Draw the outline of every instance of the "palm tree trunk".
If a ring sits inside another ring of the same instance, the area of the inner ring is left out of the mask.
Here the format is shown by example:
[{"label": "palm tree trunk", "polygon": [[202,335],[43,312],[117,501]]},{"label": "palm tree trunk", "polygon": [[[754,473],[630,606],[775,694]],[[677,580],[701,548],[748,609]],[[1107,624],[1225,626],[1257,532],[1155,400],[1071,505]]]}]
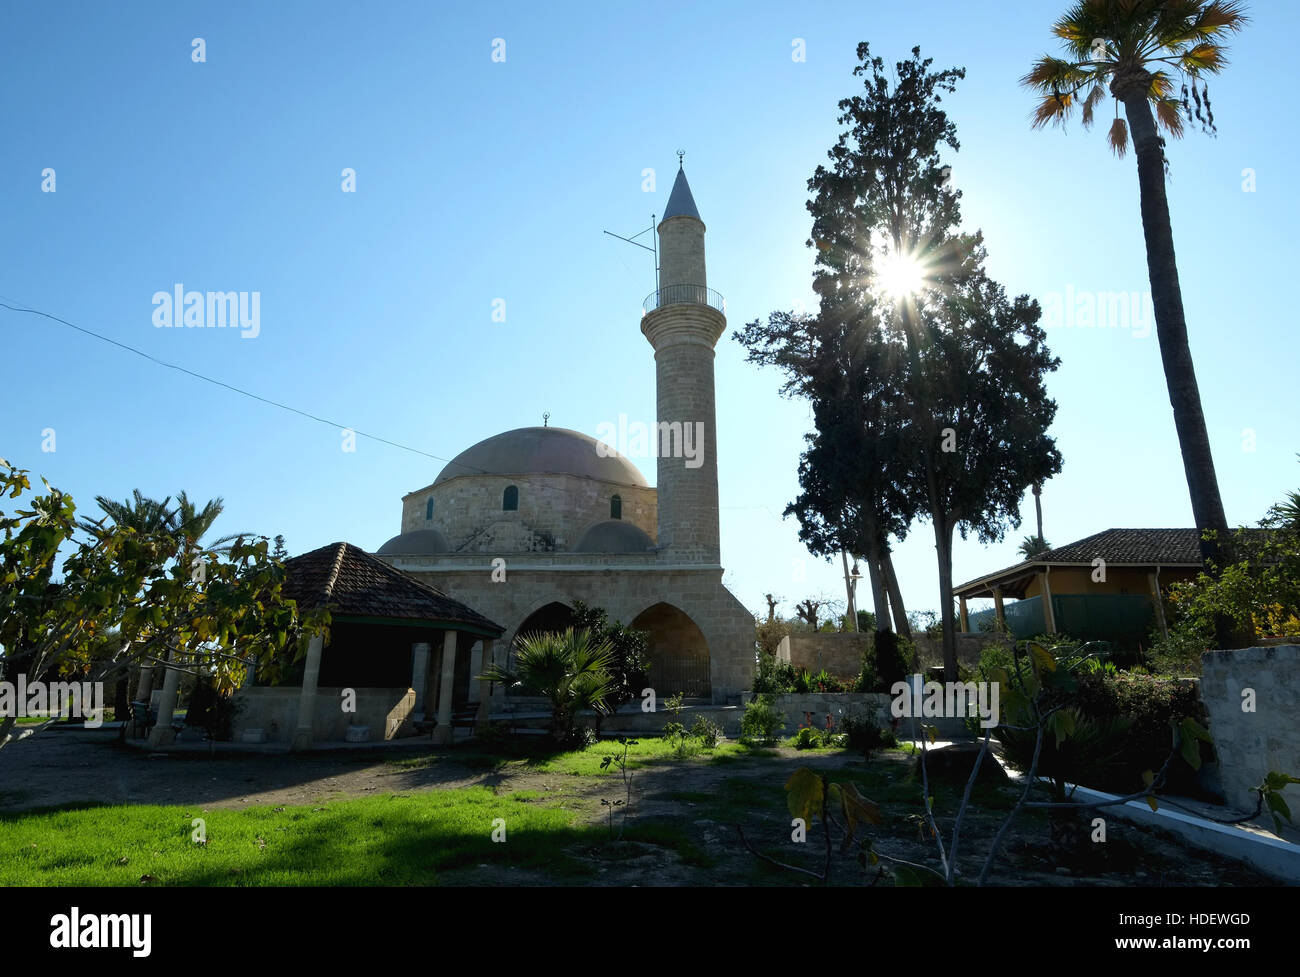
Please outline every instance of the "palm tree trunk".
[{"label": "palm tree trunk", "polygon": [[[1137,158],[1142,218],[1157,335],[1196,525],[1199,530],[1216,530],[1221,543],[1229,543],[1229,532],[1219,490],[1188,339],[1165,186],[1163,142],[1158,135],[1148,97],[1150,76],[1143,72],[1114,93],[1123,101]],[[1202,542],[1202,560],[1217,562],[1217,545]],[[1232,646],[1231,633],[1225,633],[1225,621],[1217,625],[1220,647]]]},{"label": "palm tree trunk", "polygon": [[1041,499],[1041,483],[1036,483],[1032,489],[1035,502],[1037,533],[1037,537],[1041,544],[1044,539]]}]

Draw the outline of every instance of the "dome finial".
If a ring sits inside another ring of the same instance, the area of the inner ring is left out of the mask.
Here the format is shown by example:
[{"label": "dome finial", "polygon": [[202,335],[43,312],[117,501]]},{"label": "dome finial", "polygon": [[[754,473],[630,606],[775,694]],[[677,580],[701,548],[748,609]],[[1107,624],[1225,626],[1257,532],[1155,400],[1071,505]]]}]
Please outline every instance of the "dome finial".
[{"label": "dome finial", "polygon": [[544,428],[549,426],[548,421],[549,423],[550,412],[544,412],[543,416]]},{"label": "dome finial", "polygon": [[684,159],[685,151],[680,149],[676,152],[679,158],[679,170],[684,170]]}]

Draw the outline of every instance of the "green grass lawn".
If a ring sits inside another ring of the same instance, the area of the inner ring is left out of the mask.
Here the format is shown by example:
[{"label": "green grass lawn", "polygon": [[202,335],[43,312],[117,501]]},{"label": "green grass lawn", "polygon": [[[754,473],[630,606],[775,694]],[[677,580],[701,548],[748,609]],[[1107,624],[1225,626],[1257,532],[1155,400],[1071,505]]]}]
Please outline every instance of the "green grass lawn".
[{"label": "green grass lawn", "polygon": [[[491,752],[475,745],[459,748],[446,756],[466,766],[501,770],[515,763],[537,772],[585,776],[617,775],[617,768],[600,769],[605,756],[622,754],[623,747],[614,740],[603,740],[584,749],[567,751],[546,751],[543,743],[504,743]],[[687,739],[687,756],[675,756],[675,744],[664,737],[649,737],[637,740],[627,750],[627,769],[632,771],[657,762],[677,762],[695,759],[711,762],[725,762],[777,755],[771,750],[751,747],[732,741],[723,741],[710,750],[703,750],[695,740]],[[442,757],[436,755],[388,760],[391,765],[405,769],[418,769],[438,763]]]},{"label": "green grass lawn", "polygon": [[[438,884],[445,873],[485,866],[543,870],[550,878],[577,880],[591,872],[590,854],[608,843],[608,828],[581,808],[570,790],[494,792],[489,786],[476,786],[330,801],[318,806],[257,807],[239,810],[157,805],[81,806],[0,814],[0,885],[62,885],[119,886],[305,885],[326,886]],[[692,820],[704,816],[720,823],[746,823],[757,811],[784,812],[784,775],[728,776],[720,790],[675,794],[673,800],[690,801],[694,813],[684,818],[640,819],[634,809],[625,841],[669,848],[686,864],[706,868],[716,864],[716,851],[701,842]],[[522,773],[550,773],[578,778],[619,778],[616,768],[600,769],[603,758],[622,748],[609,739],[582,750],[550,752],[543,743],[497,744],[495,754],[480,746],[457,747],[440,754],[387,762],[407,770],[441,762]],[[675,744],[662,738],[646,738],[628,748],[629,768],[684,764],[699,767],[775,755],[730,741],[684,758],[674,756]],[[899,782],[899,766],[837,774],[880,802],[913,803],[917,787]],[[195,818],[205,820],[206,844],[195,841]],[[505,842],[492,841],[497,819],[504,820]]]},{"label": "green grass lawn", "polygon": [[[0,816],[0,884],[9,885],[342,885],[435,884],[441,871],[478,864],[540,866],[561,875],[580,869],[564,851],[586,842],[597,843],[603,836],[599,829],[574,825],[575,813],[544,801],[536,791],[497,796],[486,786],[338,801],[315,807],[264,807],[237,811],[142,805],[87,807]],[[206,820],[206,845],[192,841],[195,817]],[[505,821],[505,842],[492,841],[494,819]]]}]

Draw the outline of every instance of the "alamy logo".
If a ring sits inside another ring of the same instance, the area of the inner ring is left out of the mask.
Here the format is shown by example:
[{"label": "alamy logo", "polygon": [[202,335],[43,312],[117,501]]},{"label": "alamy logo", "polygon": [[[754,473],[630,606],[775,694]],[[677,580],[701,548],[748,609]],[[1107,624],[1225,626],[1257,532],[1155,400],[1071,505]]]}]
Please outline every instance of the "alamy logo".
[{"label": "alamy logo", "polygon": [[978,716],[982,729],[997,726],[999,722],[999,687],[997,683],[985,682],[923,682],[923,676],[918,674],[910,676],[910,681],[897,681],[891,688],[892,701],[891,714],[896,718],[964,718]]},{"label": "alamy logo", "polygon": [[172,292],[158,291],[152,295],[153,312],[152,321],[156,328],[224,328],[240,329],[243,338],[252,339],[260,335],[260,292],[234,291],[186,291],[182,283],[175,283]]},{"label": "alamy logo", "polygon": [[133,956],[138,958],[149,957],[151,950],[151,914],[81,914],[79,907],[72,906],[69,914],[57,914],[51,917],[50,946],[54,948],[83,949],[88,948],[130,948]]},{"label": "alamy logo", "polygon": [[34,682],[28,684],[25,674],[19,674],[16,682],[0,681],[0,718],[63,717],[84,718],[86,728],[95,729],[102,726],[104,717],[104,682]]},{"label": "alamy logo", "polygon": [[1131,329],[1133,339],[1143,339],[1150,335],[1154,314],[1153,300],[1150,292],[1096,292],[1075,289],[1072,284],[1068,284],[1065,293],[1049,292],[1044,296],[1042,324],[1045,329],[1063,328],[1116,328]]},{"label": "alamy logo", "polygon": [[596,427],[597,453],[601,458],[619,455],[629,458],[661,457],[666,458],[685,458],[685,468],[700,468],[703,464],[705,431],[703,422],[660,421],[656,425],[637,420],[629,423],[627,414],[620,414],[616,422],[601,422]]}]

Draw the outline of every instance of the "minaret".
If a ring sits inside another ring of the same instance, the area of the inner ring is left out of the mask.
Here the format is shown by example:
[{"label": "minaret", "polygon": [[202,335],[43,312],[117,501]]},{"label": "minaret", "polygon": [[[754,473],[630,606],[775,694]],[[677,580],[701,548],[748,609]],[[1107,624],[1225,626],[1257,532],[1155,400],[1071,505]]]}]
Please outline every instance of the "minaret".
[{"label": "minaret", "polygon": [[704,241],[706,228],[701,220],[681,164],[658,230],[660,255],[659,289],[644,302],[641,330],[655,350],[658,425],[657,440],[658,545],[668,562],[720,566],[714,371],[714,346],[727,327],[721,295],[707,288]]}]

